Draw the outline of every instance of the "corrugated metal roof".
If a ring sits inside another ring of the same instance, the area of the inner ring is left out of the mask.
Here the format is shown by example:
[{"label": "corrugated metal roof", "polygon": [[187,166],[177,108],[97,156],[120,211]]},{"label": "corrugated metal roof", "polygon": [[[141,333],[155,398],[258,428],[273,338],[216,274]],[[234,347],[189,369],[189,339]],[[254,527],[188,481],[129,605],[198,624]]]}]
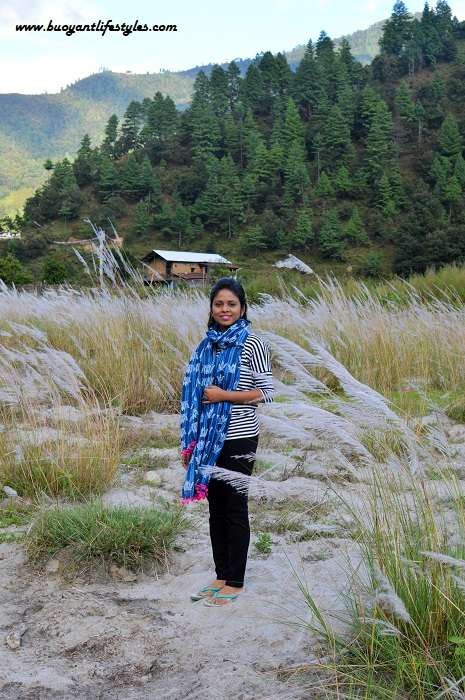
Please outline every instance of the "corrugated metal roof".
[{"label": "corrugated metal roof", "polygon": [[221,255],[204,253],[180,251],[158,250],[154,250],[152,251],[167,261],[182,262],[197,262],[214,263],[233,264]]}]

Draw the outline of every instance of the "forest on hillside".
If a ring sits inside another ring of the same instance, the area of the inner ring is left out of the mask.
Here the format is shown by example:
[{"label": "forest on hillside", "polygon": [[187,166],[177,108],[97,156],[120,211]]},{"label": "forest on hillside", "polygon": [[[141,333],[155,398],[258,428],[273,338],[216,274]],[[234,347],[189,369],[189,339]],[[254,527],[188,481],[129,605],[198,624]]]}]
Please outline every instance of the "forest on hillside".
[{"label": "forest on hillside", "polygon": [[250,64],[244,78],[234,61],[225,69],[215,65],[209,76],[202,72],[197,75],[191,107],[180,113],[172,100],[160,94],[129,104],[121,123],[115,114],[108,120],[102,145],[96,148],[85,133],[75,161],[45,162],[50,178],[26,203],[23,216],[3,223],[6,228],[20,227],[24,239],[11,241],[1,248],[0,274],[41,257],[53,267],[49,257],[55,258],[55,278],[59,277],[57,254],[50,256],[48,230],[60,221],[65,235],[82,230],[81,218],[90,217],[97,225],[124,224],[125,243],[130,251],[142,243],[177,249],[196,248],[200,243],[207,252],[222,252],[227,245],[247,256],[266,251],[293,252],[308,260],[356,261],[360,273],[374,276],[388,272],[405,275],[465,259],[465,162],[463,157],[465,129],[465,23],[456,21],[446,0],[439,0],[433,9],[426,4],[420,18],[413,18],[402,0],[395,3],[380,40],[381,53],[366,67],[356,61],[346,40],[336,49],[331,38],[322,31],[315,45],[309,41],[302,59],[293,72],[284,54],[266,52]]}]

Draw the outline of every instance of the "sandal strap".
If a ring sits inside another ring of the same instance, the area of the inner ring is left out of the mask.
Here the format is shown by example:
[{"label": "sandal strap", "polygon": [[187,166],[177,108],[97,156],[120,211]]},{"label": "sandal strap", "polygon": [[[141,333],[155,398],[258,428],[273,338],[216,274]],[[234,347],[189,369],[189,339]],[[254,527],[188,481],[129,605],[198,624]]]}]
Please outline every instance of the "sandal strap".
[{"label": "sandal strap", "polygon": [[217,594],[217,593],[212,596],[214,598],[222,598],[233,599],[237,598],[239,594],[234,594],[230,595],[226,594]]},{"label": "sandal strap", "polygon": [[219,587],[208,587],[208,586],[201,589],[200,588],[200,592],[206,592],[210,591],[217,592],[221,590],[221,588]]}]

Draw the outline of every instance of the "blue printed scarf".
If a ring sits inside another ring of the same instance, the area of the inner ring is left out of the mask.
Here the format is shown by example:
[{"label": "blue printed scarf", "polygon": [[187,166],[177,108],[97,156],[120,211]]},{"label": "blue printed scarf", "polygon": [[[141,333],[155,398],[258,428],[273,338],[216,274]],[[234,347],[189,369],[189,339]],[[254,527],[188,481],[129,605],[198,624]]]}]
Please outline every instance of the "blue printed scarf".
[{"label": "blue printed scarf", "polygon": [[[191,454],[182,491],[182,502],[185,503],[206,498],[212,470],[224,444],[230,420],[232,404],[228,401],[222,401],[209,404],[202,404],[203,392],[208,385],[215,385],[227,391],[235,391],[240,379],[240,359],[244,344],[250,332],[249,327],[250,321],[241,318],[221,333],[216,324],[207,331],[206,336],[193,352],[187,367],[183,382],[181,401],[180,431],[183,454]],[[218,346],[222,352],[215,353]]]}]

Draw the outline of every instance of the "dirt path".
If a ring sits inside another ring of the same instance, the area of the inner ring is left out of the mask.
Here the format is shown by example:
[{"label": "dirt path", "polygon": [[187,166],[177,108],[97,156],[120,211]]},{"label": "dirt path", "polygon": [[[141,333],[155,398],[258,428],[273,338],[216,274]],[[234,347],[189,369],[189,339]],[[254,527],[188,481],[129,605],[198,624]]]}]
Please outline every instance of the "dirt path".
[{"label": "dirt path", "polygon": [[287,624],[309,619],[309,614],[291,567],[291,562],[320,602],[330,608],[340,604],[340,585],[344,578],[346,541],[336,539],[294,543],[273,534],[273,553],[266,559],[251,547],[247,575],[247,585],[239,600],[221,609],[209,608],[201,602],[192,603],[188,596],[213,577],[206,513],[202,513],[199,531],[182,539],[183,552],[176,552],[168,572],[158,577],[140,575],[135,582],[127,583],[109,580],[102,583],[87,583],[78,579],[66,584],[58,574],[34,574],[25,563],[21,544],[0,544],[0,634],[3,638],[23,623],[26,627],[20,648],[12,651],[3,641],[0,647],[0,696],[1,700],[63,698],[116,699],[127,700],[147,698],[205,700],[234,697],[239,700],[294,699],[306,697],[298,679],[279,680],[279,668],[308,662],[314,655],[315,638],[306,630]]}]

